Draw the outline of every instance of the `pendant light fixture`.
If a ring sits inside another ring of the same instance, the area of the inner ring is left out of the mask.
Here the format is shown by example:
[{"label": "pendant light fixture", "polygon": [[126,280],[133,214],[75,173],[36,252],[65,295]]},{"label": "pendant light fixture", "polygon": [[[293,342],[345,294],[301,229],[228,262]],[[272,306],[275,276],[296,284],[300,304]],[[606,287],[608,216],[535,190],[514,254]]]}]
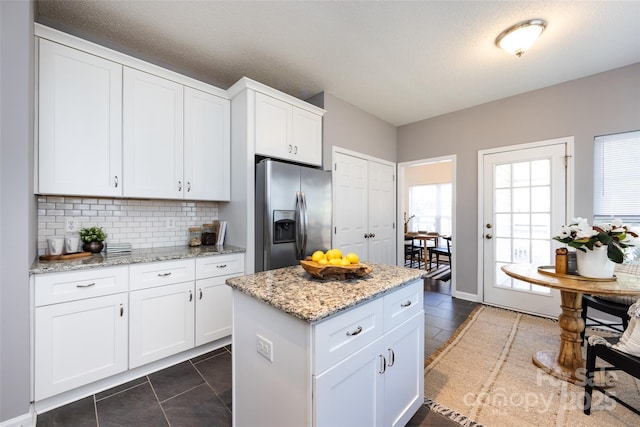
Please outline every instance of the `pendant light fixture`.
[{"label": "pendant light fixture", "polygon": [[495,44],[509,53],[521,57],[526,50],[530,48],[546,27],[546,22],[541,19],[530,19],[532,20],[523,21],[508,28],[499,35],[496,39]]}]

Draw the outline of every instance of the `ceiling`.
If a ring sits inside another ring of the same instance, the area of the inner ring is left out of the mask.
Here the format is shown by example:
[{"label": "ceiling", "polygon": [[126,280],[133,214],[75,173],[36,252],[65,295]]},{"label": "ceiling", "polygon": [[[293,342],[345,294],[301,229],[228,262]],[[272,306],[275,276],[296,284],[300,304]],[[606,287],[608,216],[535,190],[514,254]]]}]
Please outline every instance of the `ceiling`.
[{"label": "ceiling", "polygon": [[[381,119],[398,126],[627,65],[640,62],[640,1],[225,1],[206,1],[42,0],[37,2],[36,21],[100,43],[226,89],[244,75],[299,98],[304,99],[325,91]],[[495,37],[507,27],[531,17],[547,20],[547,28],[535,45],[520,58],[508,55],[494,45]]]}]

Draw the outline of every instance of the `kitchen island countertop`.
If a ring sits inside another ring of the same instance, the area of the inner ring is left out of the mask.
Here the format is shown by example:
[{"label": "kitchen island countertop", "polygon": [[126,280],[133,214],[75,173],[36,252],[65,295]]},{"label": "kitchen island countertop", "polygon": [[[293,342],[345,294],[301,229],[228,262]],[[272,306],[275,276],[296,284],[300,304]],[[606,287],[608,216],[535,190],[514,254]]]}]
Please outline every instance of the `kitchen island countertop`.
[{"label": "kitchen island countertop", "polygon": [[342,281],[338,280],[317,279],[312,277],[299,265],[227,279],[226,283],[234,289],[266,303],[280,310],[310,323],[318,321],[382,295],[422,277],[427,273],[421,270],[382,264],[370,264],[374,270],[366,277],[350,279]]},{"label": "kitchen island countertop", "polygon": [[188,247],[190,246],[177,246],[148,249],[141,249],[133,250],[129,253],[114,253],[110,254],[103,252],[84,258],[56,261],[41,261],[38,259],[32,264],[29,274],[37,274],[72,271],[94,268],[100,268],[121,265],[193,258],[207,256],[213,256],[245,252],[244,248],[227,245],[214,245],[210,246]]}]

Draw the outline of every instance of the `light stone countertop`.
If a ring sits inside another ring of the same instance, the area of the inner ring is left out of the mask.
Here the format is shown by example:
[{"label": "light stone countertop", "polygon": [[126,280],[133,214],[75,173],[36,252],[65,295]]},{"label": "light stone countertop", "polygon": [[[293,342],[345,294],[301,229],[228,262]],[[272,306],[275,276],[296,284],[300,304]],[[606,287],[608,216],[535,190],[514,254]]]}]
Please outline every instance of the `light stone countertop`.
[{"label": "light stone countertop", "polygon": [[29,274],[37,274],[72,271],[94,268],[98,268],[122,265],[182,259],[238,253],[244,253],[246,249],[228,245],[219,246],[218,245],[193,247],[181,246],[133,250],[129,253],[111,254],[104,252],[98,254],[94,254],[89,257],[69,260],[55,261],[41,261],[38,259],[32,264]]},{"label": "light stone countertop", "polygon": [[350,279],[343,281],[312,278],[301,266],[288,267],[250,275],[227,279],[226,283],[234,289],[257,299],[298,318],[311,323],[321,320],[342,311],[383,295],[424,276],[426,271],[382,264],[367,264],[373,266],[373,271],[365,277],[356,279]]}]

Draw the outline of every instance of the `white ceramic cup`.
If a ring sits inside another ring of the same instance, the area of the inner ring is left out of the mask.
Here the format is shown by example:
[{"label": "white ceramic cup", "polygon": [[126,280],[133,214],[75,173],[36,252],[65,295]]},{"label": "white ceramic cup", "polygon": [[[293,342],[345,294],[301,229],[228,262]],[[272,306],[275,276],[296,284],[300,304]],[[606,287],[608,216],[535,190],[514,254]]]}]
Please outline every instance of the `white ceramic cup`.
[{"label": "white ceramic cup", "polygon": [[58,255],[62,254],[64,247],[64,240],[66,240],[62,237],[50,237],[47,239],[48,243],[49,254],[52,255]]},{"label": "white ceramic cup", "polygon": [[74,253],[78,251],[79,240],[79,236],[66,236],[65,238],[64,249],[66,253]]}]

